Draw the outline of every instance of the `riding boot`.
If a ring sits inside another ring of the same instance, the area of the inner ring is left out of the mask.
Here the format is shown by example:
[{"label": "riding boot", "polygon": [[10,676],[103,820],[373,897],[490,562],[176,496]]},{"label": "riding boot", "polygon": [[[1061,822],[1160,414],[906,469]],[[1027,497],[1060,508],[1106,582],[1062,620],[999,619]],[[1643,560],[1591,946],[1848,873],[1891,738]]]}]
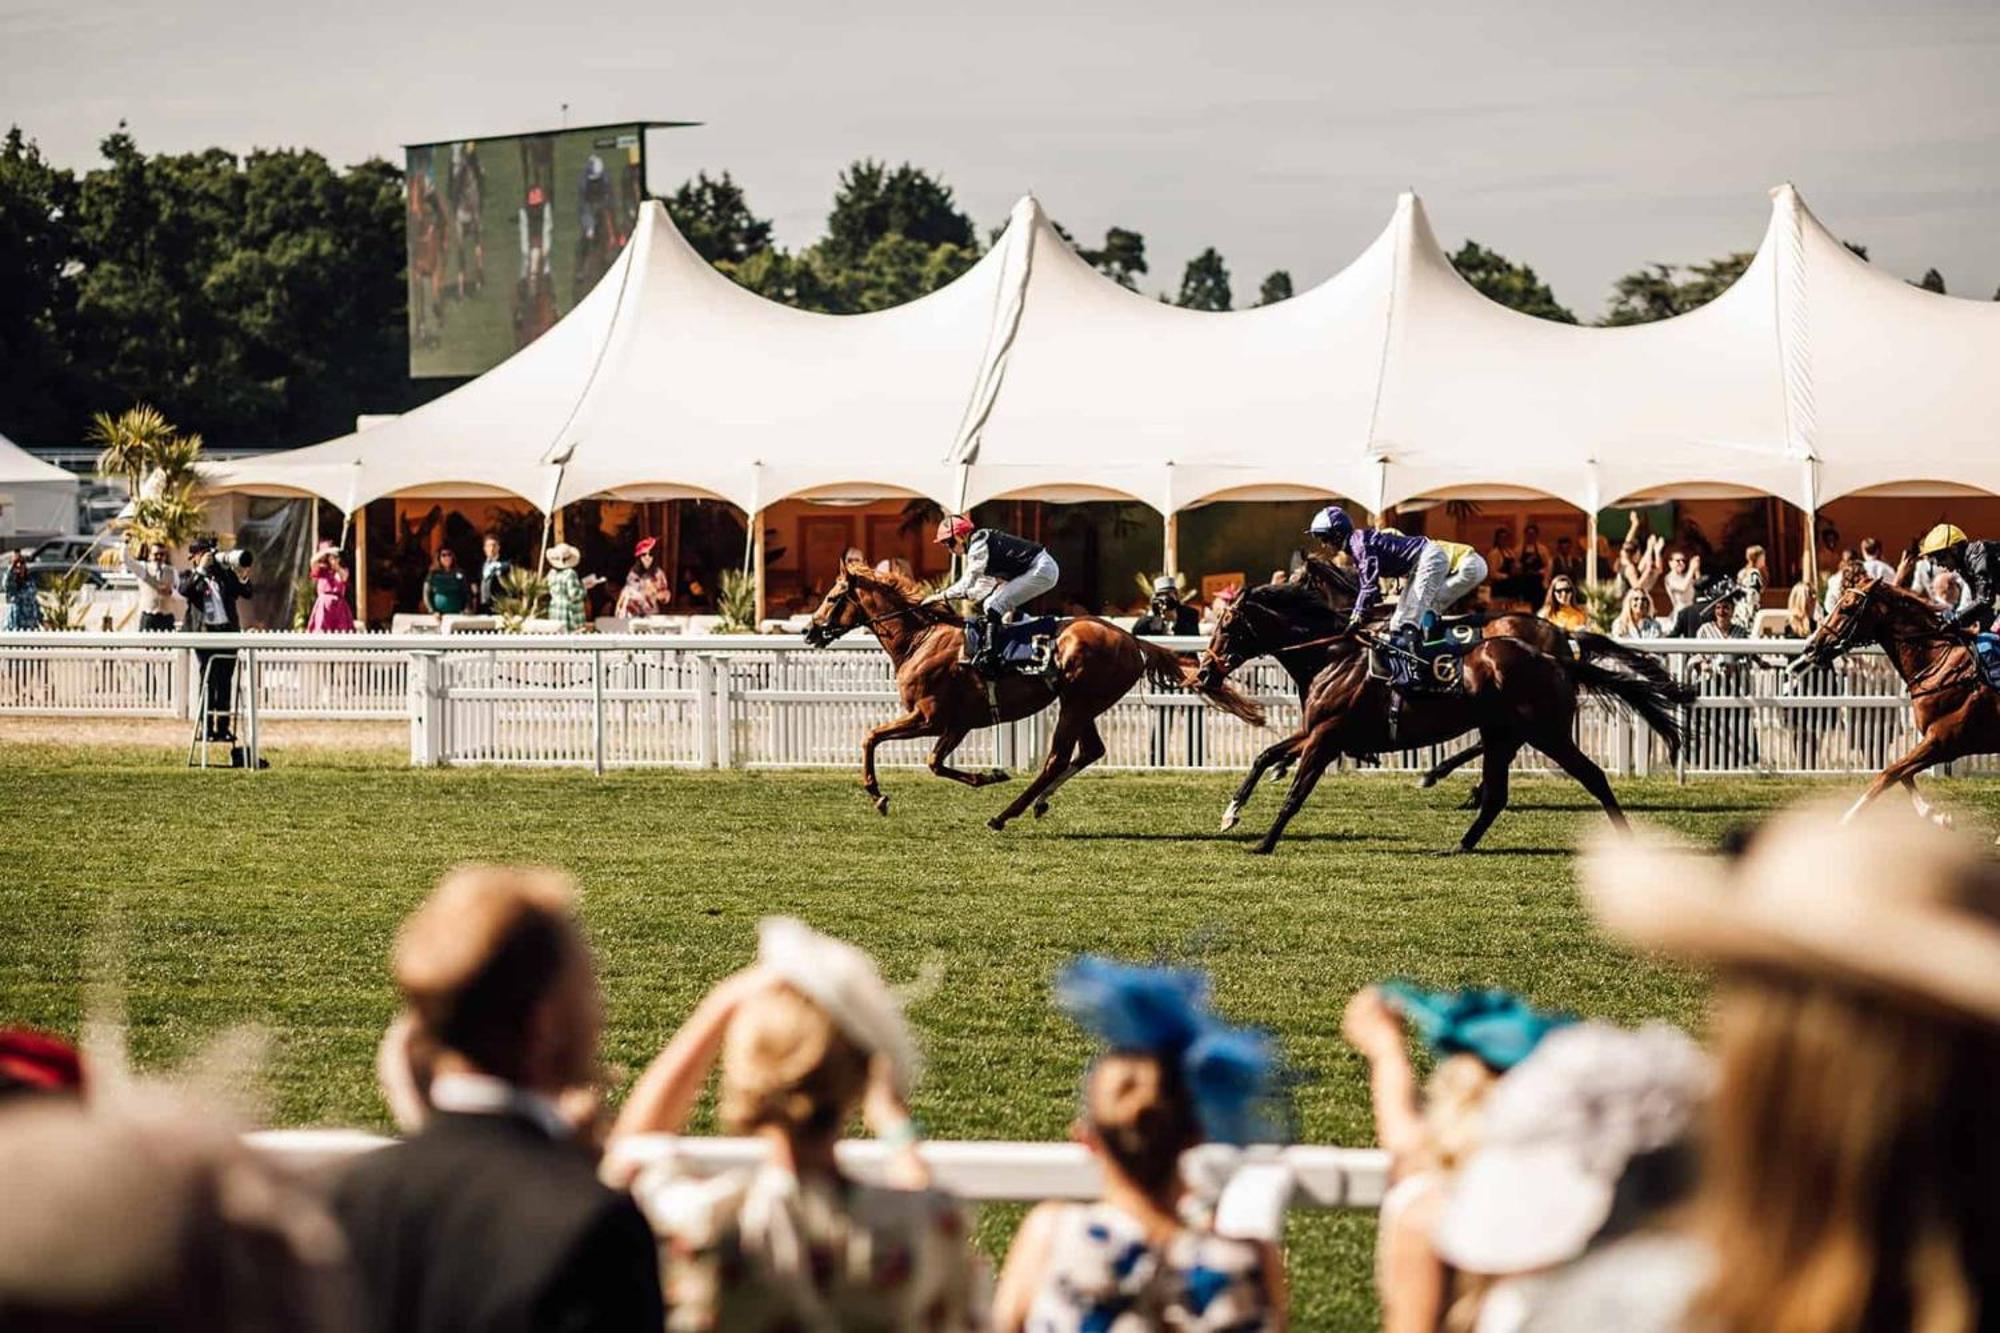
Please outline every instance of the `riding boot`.
[{"label": "riding boot", "polygon": [[975,660],[975,668],[984,676],[991,679],[1000,675],[1001,660],[1000,651],[1001,613],[987,610],[984,615],[980,631],[980,650]]}]

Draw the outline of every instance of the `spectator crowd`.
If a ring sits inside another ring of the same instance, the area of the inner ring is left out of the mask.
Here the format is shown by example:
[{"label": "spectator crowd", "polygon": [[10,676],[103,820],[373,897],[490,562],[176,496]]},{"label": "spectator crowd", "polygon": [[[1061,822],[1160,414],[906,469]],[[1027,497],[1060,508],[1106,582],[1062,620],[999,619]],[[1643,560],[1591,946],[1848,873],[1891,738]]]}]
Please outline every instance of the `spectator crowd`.
[{"label": "spectator crowd", "polygon": [[[1271,1143],[1284,1133],[1289,1076],[1272,1037],[1224,1018],[1199,972],[1080,957],[1057,975],[1053,1001],[1097,1047],[1080,1081],[1073,1134],[1101,1170],[1095,1199],[1038,1206],[1019,1225],[996,1279],[979,1255],[967,1206],[934,1182],[908,1102],[923,1063],[898,999],[867,954],[786,918],[763,923],[755,957],[707,993],[611,1112],[599,1081],[604,1010],[572,883],[552,870],[472,865],[453,870],[401,926],[390,963],[402,1010],[381,1043],[377,1075],[403,1140],[305,1175],[259,1153],[216,1114],[29,1031],[0,1034],[0,1326],[39,1329],[527,1330],[532,1329],[1272,1329],[1284,1327],[1290,1298],[1277,1235],[1193,1188],[1184,1164],[1203,1143]],[[1707,1046],[1661,1022],[1629,1028],[1546,1010],[1513,993],[1383,982],[1351,997],[1339,1027],[1364,1066],[1389,1177],[1376,1240],[1382,1327],[1392,1331],[1974,1332],[2000,1327],[2000,1158],[1988,1141],[2000,1109],[2000,868],[1962,836],[1886,812],[1844,824],[1813,807],[1786,813],[1718,855],[1647,837],[1606,839],[1581,857],[1584,898],[1612,939],[1709,969],[1716,984]],[[759,1145],[757,1165],[714,1173],[679,1139],[714,1076],[719,1123]],[[880,1145],[881,1170],[859,1177],[838,1145],[857,1123]]]}]

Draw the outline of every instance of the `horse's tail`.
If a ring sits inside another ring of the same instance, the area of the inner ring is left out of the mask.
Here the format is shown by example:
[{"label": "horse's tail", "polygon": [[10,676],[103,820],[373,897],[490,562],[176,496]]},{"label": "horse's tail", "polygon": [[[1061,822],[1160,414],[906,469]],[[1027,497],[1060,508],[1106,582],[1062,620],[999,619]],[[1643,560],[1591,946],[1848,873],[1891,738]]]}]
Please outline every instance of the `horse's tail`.
[{"label": "horse's tail", "polygon": [[1632,675],[1668,687],[1678,686],[1664,662],[1657,655],[1620,643],[1614,638],[1592,630],[1581,630],[1573,634],[1578,656],[1585,662],[1605,665],[1624,674]]},{"label": "horse's tail", "polygon": [[1695,698],[1696,689],[1661,673],[1661,678],[1612,670],[1588,660],[1587,654],[1565,664],[1569,677],[1581,688],[1610,695],[1631,709],[1666,743],[1670,757],[1677,757],[1684,742],[1684,734],[1679,711]]},{"label": "horse's tail", "polygon": [[1200,694],[1213,705],[1254,726],[1264,726],[1265,712],[1257,702],[1239,691],[1225,679],[1204,686],[1197,665],[1170,649],[1135,636],[1148,678],[1157,689],[1186,689]]}]

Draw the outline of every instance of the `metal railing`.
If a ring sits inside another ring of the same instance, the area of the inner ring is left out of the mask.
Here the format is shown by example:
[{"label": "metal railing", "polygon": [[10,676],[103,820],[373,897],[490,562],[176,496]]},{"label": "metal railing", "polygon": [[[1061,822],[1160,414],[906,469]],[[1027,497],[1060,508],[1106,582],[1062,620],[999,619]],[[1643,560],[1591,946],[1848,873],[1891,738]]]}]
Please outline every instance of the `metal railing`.
[{"label": "metal railing", "polygon": [[[812,648],[795,636],[532,635],[172,635],[32,633],[0,635],[0,712],[67,716],[192,717],[197,676],[194,649],[237,651],[260,718],[407,719],[412,763],[707,768],[853,766],[863,734],[901,708],[887,657],[865,638]],[[1642,643],[1700,695],[1685,716],[1689,742],[1678,760],[1628,711],[1601,696],[1586,696],[1575,729],[1581,747],[1615,775],[1875,772],[1916,742],[1906,694],[1886,659],[1871,650],[1794,678],[1786,669],[1800,644],[1782,640],[1657,640]],[[1270,725],[1256,730],[1187,693],[1139,689],[1100,718],[1108,768],[1238,769],[1299,722],[1297,694],[1276,663],[1261,659],[1238,672],[1237,685],[1266,706]],[[1019,769],[1039,762],[1054,721],[1052,711],[968,737],[954,763]],[[1380,756],[1380,767],[1393,771],[1426,768],[1463,742]],[[878,755],[883,765],[921,765],[930,741],[889,742]],[[1961,761],[1955,771],[1991,771],[1993,760]],[[1201,639],[1163,640],[1181,652],[1199,651]],[[1544,769],[1547,763],[1524,751],[1521,768]]]}]

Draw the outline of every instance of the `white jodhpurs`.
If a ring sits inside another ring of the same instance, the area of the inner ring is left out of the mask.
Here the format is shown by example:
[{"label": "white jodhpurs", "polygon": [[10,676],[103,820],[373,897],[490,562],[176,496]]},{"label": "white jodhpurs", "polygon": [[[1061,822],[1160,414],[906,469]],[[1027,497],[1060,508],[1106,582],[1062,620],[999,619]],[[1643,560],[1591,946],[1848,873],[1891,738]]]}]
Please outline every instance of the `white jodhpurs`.
[{"label": "white jodhpurs", "polygon": [[1433,543],[1426,543],[1422,553],[1414,563],[1389,623],[1391,631],[1418,624],[1426,611],[1438,609],[1446,585],[1449,569],[1449,559],[1445,551]]},{"label": "white jodhpurs", "polygon": [[1488,578],[1489,568],[1483,556],[1474,551],[1464,557],[1456,570],[1448,573],[1435,607],[1441,613],[1448,612],[1473,593]]},{"label": "white jodhpurs", "polygon": [[1044,550],[1025,572],[1015,578],[1001,582],[983,601],[982,607],[986,612],[1006,617],[1034,598],[1055,588],[1059,580],[1059,569],[1052,557]]}]

